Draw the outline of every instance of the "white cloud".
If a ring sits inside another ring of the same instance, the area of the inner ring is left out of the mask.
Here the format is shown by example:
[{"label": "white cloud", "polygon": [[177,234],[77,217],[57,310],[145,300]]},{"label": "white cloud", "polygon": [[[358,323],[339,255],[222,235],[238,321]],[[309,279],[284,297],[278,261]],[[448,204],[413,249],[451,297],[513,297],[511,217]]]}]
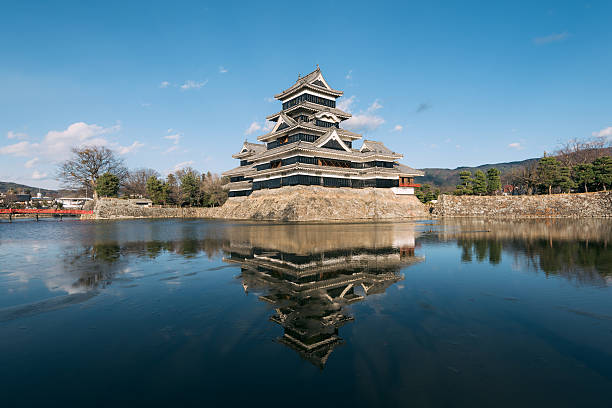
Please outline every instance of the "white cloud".
[{"label": "white cloud", "polygon": [[75,146],[90,145],[109,145],[108,141],[100,136],[110,133],[115,132],[121,128],[117,125],[106,128],[94,124],[90,125],[83,122],[77,122],[68,126],[67,130],[59,131],[49,131],[41,144],[43,148],[51,155],[67,155],[71,148]]},{"label": "white cloud", "polygon": [[105,128],[98,125],[81,122],[77,122],[68,126],[67,129],[60,131],[49,131],[41,142],[33,142],[23,141],[0,148],[0,154],[6,154],[16,156],[44,156],[52,158],[54,160],[61,160],[69,156],[70,148],[86,145],[91,145],[106,146],[110,144],[109,141],[101,136],[120,130],[120,125],[117,125]]},{"label": "white cloud", "polygon": [[337,108],[346,112],[351,112],[352,106],[356,100],[356,98],[354,95],[350,97],[345,99],[341,99],[337,104]]},{"label": "white cloud", "polygon": [[187,80],[186,82],[179,87],[183,90],[195,89],[199,89],[206,85],[208,82],[208,80],[203,81],[199,81]]},{"label": "white cloud", "polygon": [[267,97],[263,99],[266,100],[264,101],[271,103],[275,102],[277,100],[272,97]]},{"label": "white cloud", "polygon": [[161,88],[166,88],[170,86],[170,82],[166,81],[162,81],[159,86]]},{"label": "white cloud", "polygon": [[29,156],[32,152],[31,143],[26,141],[22,141],[17,143],[0,148],[0,154],[10,155],[17,156]]},{"label": "white cloud", "polygon": [[[347,129],[357,132],[366,132],[375,130],[385,122],[383,118],[372,113],[382,108],[382,106],[376,99],[367,109],[365,112],[360,112],[359,114],[355,114],[343,123]],[[337,106],[341,109],[351,113],[352,105],[355,101],[355,96],[352,96],[344,101],[344,104],[339,103]]]},{"label": "white cloud", "polygon": [[26,168],[32,168],[39,160],[39,158],[37,157],[34,158],[26,162],[25,165]]},{"label": "white cloud", "polygon": [[245,135],[249,135],[258,131],[262,129],[261,125],[258,122],[254,121],[254,123],[253,121],[245,132]]},{"label": "white cloud", "polygon": [[32,179],[38,180],[46,178],[49,175],[46,173],[40,173],[38,170],[34,170],[34,171],[31,176]]},{"label": "white cloud", "polygon": [[568,32],[564,31],[566,32],[559,33],[555,33],[547,36],[539,37],[534,38],[533,41],[536,45],[541,45],[562,41],[566,39],[570,36]]},{"label": "white cloud", "polygon": [[194,164],[194,161],[190,160],[191,161],[187,161],[179,163],[176,164],[173,169],[172,172],[175,172],[183,168],[191,166]]},{"label": "white cloud", "polygon": [[134,141],[131,145],[127,146],[119,146],[118,145],[117,150],[119,154],[124,155],[132,152],[135,151],[144,146],[144,144],[140,142],[136,141]]},{"label": "white cloud", "polygon": [[29,136],[26,133],[9,131],[7,133],[7,138],[10,139],[25,139]]},{"label": "white cloud", "polygon": [[508,145],[509,148],[518,150],[522,150],[524,147],[520,144],[522,143],[517,142],[513,142]]},{"label": "white cloud", "polygon": [[396,125],[393,129],[393,131],[398,132],[403,130],[403,126],[401,125]]},{"label": "white cloud", "polygon": [[353,70],[351,70],[353,69],[349,70],[345,77],[347,80],[351,80],[352,78],[352,74]]},{"label": "white cloud", "polygon": [[228,72],[228,70],[222,66],[220,66],[219,69],[219,73],[223,74]]},{"label": "white cloud", "polygon": [[378,99],[377,99],[368,107],[367,111],[369,112],[373,112],[382,108],[383,107],[378,101]]},{"label": "white cloud", "polygon": [[601,131],[593,132],[592,135],[596,137],[601,137],[612,138],[612,126],[599,130]]},{"label": "white cloud", "polygon": [[374,131],[384,123],[385,123],[384,119],[378,116],[366,113],[354,115],[343,123],[347,129],[357,132],[363,132]]},{"label": "white cloud", "polygon": [[173,145],[164,152],[165,154],[170,153],[174,151],[178,150],[179,147],[177,145]]},{"label": "white cloud", "polygon": [[[164,139],[172,140],[175,145],[179,143],[181,136],[179,133],[174,134],[165,136],[164,135]],[[169,131],[171,130],[170,128]]]}]

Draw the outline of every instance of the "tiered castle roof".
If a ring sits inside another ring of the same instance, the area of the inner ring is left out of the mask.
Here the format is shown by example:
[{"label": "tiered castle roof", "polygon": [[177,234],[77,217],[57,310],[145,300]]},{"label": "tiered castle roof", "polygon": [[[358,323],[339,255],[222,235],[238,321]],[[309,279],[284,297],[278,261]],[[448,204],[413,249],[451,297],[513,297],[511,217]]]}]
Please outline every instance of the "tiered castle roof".
[{"label": "tiered castle roof", "polygon": [[[422,172],[397,162],[404,156],[391,150],[378,141],[364,140],[359,148],[353,147],[353,142],[360,140],[362,135],[339,127],[342,122],[351,118],[351,114],[336,108],[336,98],[342,96],[344,92],[331,88],[318,67],[314,71],[303,77],[299,77],[295,84],[274,97],[283,103],[282,110],[266,118],[275,124],[270,131],[257,137],[258,143],[245,142],[240,151],[232,156],[241,160],[241,165],[223,174],[231,178],[228,188],[237,195],[248,195],[252,189],[279,187],[285,185],[304,184],[302,179],[295,179],[296,175],[308,176],[307,183],[335,186],[354,187],[391,187],[412,181],[414,176],[423,176]],[[319,184],[315,177],[321,178]]]}]

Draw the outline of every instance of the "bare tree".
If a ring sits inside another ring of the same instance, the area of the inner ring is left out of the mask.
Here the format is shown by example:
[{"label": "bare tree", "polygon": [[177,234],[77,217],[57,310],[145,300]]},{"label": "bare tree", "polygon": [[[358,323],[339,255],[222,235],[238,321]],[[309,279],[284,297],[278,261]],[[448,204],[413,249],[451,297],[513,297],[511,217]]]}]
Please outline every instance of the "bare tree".
[{"label": "bare tree", "polygon": [[150,177],[154,177],[159,178],[160,174],[156,170],[147,168],[138,169],[130,170],[123,184],[125,194],[130,195],[138,195],[143,197],[147,195],[146,187],[147,181]]},{"label": "bare tree", "polygon": [[86,146],[71,148],[72,154],[70,159],[59,165],[57,177],[65,187],[74,189],[83,188],[93,191],[94,199],[98,199],[95,190],[96,182],[101,175],[105,173],[109,173],[113,174],[119,178],[120,182],[124,181],[127,174],[127,170],[122,159],[118,157],[112,150],[102,146]]},{"label": "bare tree", "polygon": [[610,144],[610,142],[603,138],[597,137],[589,140],[583,140],[575,138],[561,144],[560,147],[554,154],[561,163],[562,165],[570,168],[576,165],[590,163],[601,156],[611,155],[612,151]]},{"label": "bare tree", "polygon": [[203,196],[203,204],[206,206],[213,206],[213,207],[222,205],[227,199],[228,193],[223,187],[228,181],[227,179],[221,177],[215,173],[207,172],[206,174],[202,174],[200,185],[200,189]]},{"label": "bare tree", "polygon": [[518,188],[518,192],[521,194],[533,194],[538,182],[537,166],[537,162],[533,162],[513,170],[507,177],[510,184]]}]

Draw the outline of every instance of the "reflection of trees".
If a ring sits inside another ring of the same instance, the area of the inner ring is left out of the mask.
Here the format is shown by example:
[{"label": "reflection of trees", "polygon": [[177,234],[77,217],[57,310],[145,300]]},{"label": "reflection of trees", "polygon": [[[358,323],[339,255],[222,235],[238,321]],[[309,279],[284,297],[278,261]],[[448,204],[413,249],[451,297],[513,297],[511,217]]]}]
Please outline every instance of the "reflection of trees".
[{"label": "reflection of trees", "polygon": [[459,245],[462,249],[462,253],[461,258],[462,262],[472,262],[474,255],[479,263],[488,259],[489,263],[494,264],[498,264],[501,262],[502,252],[502,246],[500,242],[495,240],[479,239],[470,240],[470,239],[461,238],[457,240],[458,247]]},{"label": "reflection of trees", "polygon": [[75,279],[71,284],[71,288],[65,288],[68,292],[88,290],[104,287],[109,284],[120,268],[122,263],[120,261],[122,249],[117,243],[106,243],[102,244],[96,244],[89,246],[83,246],[71,251],[63,257],[65,264],[64,270],[70,279]]},{"label": "reflection of trees", "polygon": [[557,275],[576,282],[594,284],[605,284],[608,276],[612,275],[612,251],[607,247],[612,234],[612,223],[607,220],[586,220],[578,222],[571,220],[515,220],[511,222],[496,220],[444,220],[445,229],[438,236],[443,240],[456,239],[457,244],[461,249],[461,262],[482,262],[487,261],[492,264],[499,264],[502,259],[502,250],[513,255],[518,260],[526,260],[526,266],[553,275]]},{"label": "reflection of trees", "polygon": [[509,248],[524,253],[530,263],[546,273],[557,275],[583,283],[603,283],[605,276],[612,275],[612,251],[607,248],[607,243],[582,241],[571,242],[538,240],[529,242],[512,241],[507,244]]}]

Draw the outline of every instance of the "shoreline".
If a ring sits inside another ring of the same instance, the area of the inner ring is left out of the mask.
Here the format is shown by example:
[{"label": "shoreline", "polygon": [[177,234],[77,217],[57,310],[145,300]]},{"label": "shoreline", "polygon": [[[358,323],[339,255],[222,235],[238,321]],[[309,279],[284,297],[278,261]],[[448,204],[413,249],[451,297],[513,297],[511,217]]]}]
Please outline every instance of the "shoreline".
[{"label": "shoreline", "polygon": [[449,218],[510,219],[606,219],[612,217],[612,191],[603,192],[530,196],[457,196],[441,195],[437,203],[427,206],[422,204],[413,196],[394,196],[392,192],[381,189],[362,190],[291,187],[259,192],[249,197],[231,198],[222,207],[140,207],[120,199],[100,199],[94,205],[93,215],[83,215],[80,219],[107,220],[130,219],[181,218],[244,221],[311,222],[323,223],[342,222],[391,222]]}]

